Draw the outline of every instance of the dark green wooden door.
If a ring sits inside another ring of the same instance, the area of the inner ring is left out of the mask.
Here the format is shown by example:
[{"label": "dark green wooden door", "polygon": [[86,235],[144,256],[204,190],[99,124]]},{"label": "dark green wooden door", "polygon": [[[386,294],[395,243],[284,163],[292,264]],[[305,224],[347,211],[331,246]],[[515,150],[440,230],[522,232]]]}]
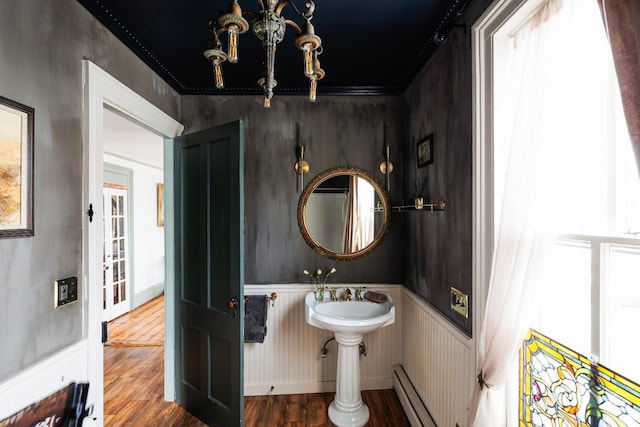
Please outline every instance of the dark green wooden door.
[{"label": "dark green wooden door", "polygon": [[244,279],[243,251],[244,217],[243,160],[243,123],[239,121],[183,136],[175,140],[175,197],[176,287],[176,398],[178,403],[210,426],[237,426],[243,424],[244,409],[243,400],[243,293]]}]

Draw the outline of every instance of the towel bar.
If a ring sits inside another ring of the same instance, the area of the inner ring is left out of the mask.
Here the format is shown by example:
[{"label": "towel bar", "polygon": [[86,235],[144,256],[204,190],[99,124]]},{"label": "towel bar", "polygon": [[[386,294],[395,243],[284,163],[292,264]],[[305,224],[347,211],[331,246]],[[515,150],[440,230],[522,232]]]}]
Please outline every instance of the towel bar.
[{"label": "towel bar", "polygon": [[269,296],[265,295],[265,297],[266,299],[271,301],[271,306],[274,307],[274,303],[278,296],[277,293],[273,292]]},{"label": "towel bar", "polygon": [[[274,307],[274,302],[277,298],[278,297],[277,293],[273,292],[269,295],[265,295],[266,300],[271,301],[271,306]],[[248,300],[248,296],[245,295],[244,299],[245,301],[245,305]]]}]

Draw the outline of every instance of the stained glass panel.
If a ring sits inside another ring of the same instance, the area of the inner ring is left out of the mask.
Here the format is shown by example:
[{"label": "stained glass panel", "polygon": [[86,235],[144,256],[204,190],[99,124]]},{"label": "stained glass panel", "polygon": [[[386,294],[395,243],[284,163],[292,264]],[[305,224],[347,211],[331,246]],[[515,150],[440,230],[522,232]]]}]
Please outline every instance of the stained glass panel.
[{"label": "stained glass panel", "polygon": [[594,426],[605,427],[640,426],[640,386],[600,365],[592,363],[589,359],[530,329],[525,339],[521,352],[519,417],[521,426],[563,427],[576,426],[583,427]]}]

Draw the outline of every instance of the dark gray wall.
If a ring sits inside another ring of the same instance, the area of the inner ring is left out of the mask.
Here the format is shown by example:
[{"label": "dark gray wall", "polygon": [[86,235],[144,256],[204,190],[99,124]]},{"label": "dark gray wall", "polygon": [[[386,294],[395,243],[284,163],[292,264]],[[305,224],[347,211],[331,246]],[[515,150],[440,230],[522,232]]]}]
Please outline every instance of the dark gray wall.
[{"label": "dark gray wall", "polygon": [[[297,206],[301,192],[297,192],[295,171],[296,123],[302,122],[306,148],[305,156],[310,164],[311,171],[305,178],[305,182],[324,170],[338,166],[357,167],[375,176],[382,185],[385,177],[377,169],[383,158],[383,123],[391,123],[391,159],[400,165],[400,118],[401,102],[399,97],[318,97],[317,103],[310,103],[303,97],[281,96],[275,95],[270,109],[264,109],[261,98],[256,96],[224,97],[184,96],[182,102],[182,121],[186,133],[234,120],[241,119],[245,121],[245,282],[252,284],[285,283],[306,283],[307,279],[302,270],[328,269],[334,266],[338,269],[331,282],[376,283],[402,283],[404,266],[402,244],[403,229],[400,221],[393,217],[390,231],[383,244],[366,257],[352,261],[334,261],[318,255],[303,240],[297,224]],[[402,184],[401,167],[392,176],[391,199],[397,198]]]},{"label": "dark gray wall", "polygon": [[[76,0],[21,0],[0,2],[0,95],[35,108],[35,208],[34,212],[35,236],[30,238],[0,239],[0,292],[2,304],[0,311],[0,382],[21,370],[82,339],[83,307],[81,302],[57,309],[53,307],[54,280],[71,276],[82,278],[82,229],[86,207],[82,205],[83,188],[82,105],[82,58],[88,58],[170,115],[178,118],[179,96],[101,25]],[[80,291],[80,300],[86,296]]]},{"label": "dark gray wall", "polygon": [[[452,286],[469,295],[469,307],[471,307],[472,289],[472,85],[471,26],[491,2],[487,0],[477,0],[472,2],[456,24],[466,24],[467,29],[453,28],[447,40],[436,52],[403,95],[403,120],[407,144],[404,148],[404,192],[415,197],[415,181],[427,180],[428,184],[425,197],[434,201],[444,199],[447,203],[445,212],[431,213],[415,212],[407,215],[407,237],[408,247],[405,265],[405,285],[422,297],[467,333],[472,334],[472,312],[467,319],[450,309],[450,290]],[[434,163],[418,169],[416,163],[416,144],[430,133],[434,135]]]}]

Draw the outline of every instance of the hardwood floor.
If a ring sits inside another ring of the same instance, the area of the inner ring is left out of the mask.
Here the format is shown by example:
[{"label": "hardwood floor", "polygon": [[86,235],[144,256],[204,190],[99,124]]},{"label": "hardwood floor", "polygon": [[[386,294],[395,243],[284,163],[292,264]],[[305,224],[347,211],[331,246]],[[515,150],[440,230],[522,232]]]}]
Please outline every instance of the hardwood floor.
[{"label": "hardwood floor", "polygon": [[[306,427],[333,426],[328,417],[327,411],[329,404],[333,401],[335,393],[320,393],[314,394],[256,396],[245,397],[245,423],[247,427]],[[363,402],[370,408],[370,418],[365,427],[409,427],[410,423],[405,415],[394,390],[378,390],[362,391]]]},{"label": "hardwood floor", "polygon": [[117,345],[134,346],[136,345],[155,346],[164,346],[164,296],[159,296],[132,311],[113,320],[108,325],[108,340],[106,345]]},{"label": "hardwood floor", "polygon": [[175,403],[164,401],[164,296],[152,300],[133,311],[115,319],[108,324],[108,340],[104,347],[104,401],[105,427],[162,426],[195,427],[207,426]]},{"label": "hardwood floor", "polygon": [[164,402],[163,376],[164,348],[157,346],[146,347],[142,346],[121,347],[117,346],[106,346],[104,349],[105,363],[104,390],[104,401],[105,427],[114,426],[174,426],[195,427],[207,426],[173,402]]},{"label": "hardwood floor", "polygon": [[[160,296],[132,312],[110,322],[108,327],[109,339],[104,348],[104,399],[105,427],[125,426],[130,427],[200,427],[206,425],[173,402],[165,402],[163,385],[164,345],[164,298]],[[245,424],[249,427],[310,427],[333,426],[327,415],[327,409],[334,397],[334,393],[252,396],[245,397]],[[366,427],[402,427],[410,425],[402,409],[394,390],[376,390],[362,392],[364,402],[368,405],[371,415]]]}]

